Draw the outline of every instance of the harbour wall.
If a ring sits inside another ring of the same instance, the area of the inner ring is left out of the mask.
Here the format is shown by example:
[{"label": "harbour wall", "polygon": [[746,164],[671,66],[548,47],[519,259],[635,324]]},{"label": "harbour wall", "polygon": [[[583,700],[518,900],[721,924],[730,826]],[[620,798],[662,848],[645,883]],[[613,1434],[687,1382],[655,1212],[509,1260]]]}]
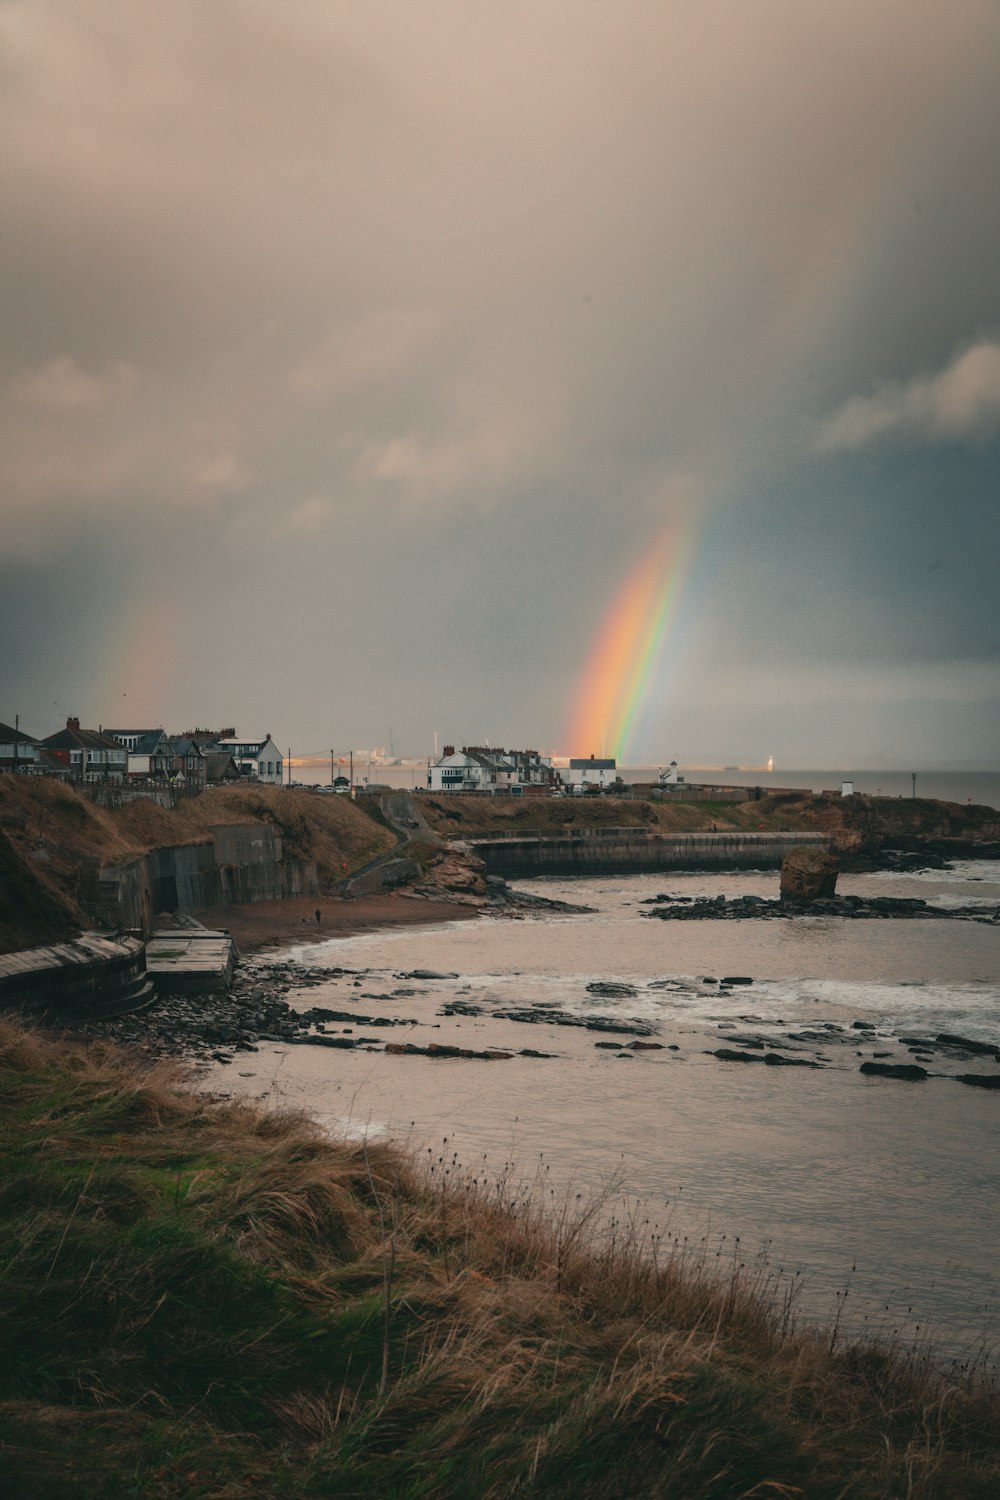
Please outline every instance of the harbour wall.
[{"label": "harbour wall", "polygon": [[827,851],[831,846],[831,836],[820,833],[700,833],[665,836],[647,828],[576,829],[562,833],[499,835],[466,839],[461,842],[484,861],[487,874],[509,877],[586,875],[746,869],[778,869],[790,849],[806,847]]},{"label": "harbour wall", "polygon": [[281,836],[269,825],[218,825],[205,843],[159,847],[122,863],[99,870],[96,899],[104,912],[111,915],[122,928],[149,932],[156,913],[168,912],[192,913],[211,907],[317,894],[319,887],[315,862],[283,859]]}]

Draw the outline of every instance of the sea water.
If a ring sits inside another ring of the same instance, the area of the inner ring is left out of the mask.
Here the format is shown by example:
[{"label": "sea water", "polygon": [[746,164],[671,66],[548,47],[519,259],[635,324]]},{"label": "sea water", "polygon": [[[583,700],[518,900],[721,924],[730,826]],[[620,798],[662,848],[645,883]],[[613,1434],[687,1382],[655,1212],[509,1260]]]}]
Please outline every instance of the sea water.
[{"label": "sea water", "polygon": [[[501,1171],[508,1162],[557,1202],[566,1190],[624,1192],[667,1237],[721,1256],[766,1257],[769,1266],[802,1283],[805,1315],[822,1320],[846,1304],[851,1331],[878,1326],[908,1341],[929,1335],[953,1351],[994,1339],[993,1311],[1000,1293],[1000,1094],[963,1085],[955,1073],[998,1071],[991,1058],[925,1063],[932,1077],[915,1083],[861,1075],[859,1062],[881,1052],[902,1063],[913,1060],[901,1038],[951,1033],[1000,1044],[1000,927],[969,920],[847,920],[835,917],[678,922],[649,919],[651,896],[777,895],[776,872],[523,881],[523,889],[592,907],[588,914],[490,918],[302,945],[290,954],[303,968],[339,965],[354,971],[287,996],[299,1009],[322,1004],[416,1022],[388,1033],[355,1026],[353,1035],[552,1053],[493,1063],[273,1045],[214,1076],[212,1082],[307,1108],[336,1131],[390,1133],[467,1171]],[[1000,863],[967,861],[941,872],[840,876],[840,894],[920,896],[936,905],[1000,904]],[[646,1025],[664,1050],[635,1052],[596,1046],[605,1034],[570,1026],[499,1019],[495,1011],[532,1006]],[[721,1061],[711,1054],[735,1035],[781,1041],[822,1068],[774,1067]],[[594,994],[588,984],[626,983],[635,993],[616,999]],[[480,1014],[441,1014],[455,1000]],[[407,979],[417,969],[458,977]],[[725,977],[752,979],[751,985],[719,987]]]}]

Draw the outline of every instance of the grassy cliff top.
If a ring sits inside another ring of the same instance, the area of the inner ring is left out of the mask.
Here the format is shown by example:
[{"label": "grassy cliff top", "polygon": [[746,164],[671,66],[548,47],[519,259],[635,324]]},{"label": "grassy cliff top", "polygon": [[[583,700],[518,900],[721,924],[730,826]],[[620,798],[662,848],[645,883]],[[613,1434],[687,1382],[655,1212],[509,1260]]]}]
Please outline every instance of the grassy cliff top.
[{"label": "grassy cliff top", "polygon": [[0,1024],[0,1306],[6,1355],[0,1365],[0,1489],[14,1500],[111,1500],[120,1497],[442,1497],[682,1497],[686,1500],[805,1496],[819,1500],[996,1496],[1000,1482],[1000,1399],[967,1370],[943,1380],[924,1359],[841,1344],[835,1332],[794,1332],[789,1298],[736,1257],[724,1270],[660,1240],[641,1217],[609,1220],[601,1200],[546,1208],[500,1177],[466,1176],[445,1148],[421,1164],[386,1142],[334,1142],[306,1119],[188,1093],[163,1067],[151,1069],[102,1044],[70,1044]]},{"label": "grassy cliff top", "polygon": [[522,830],[557,833],[569,828],[646,827],[668,833],[717,831],[749,832],[818,831],[832,834],[844,848],[898,836],[951,837],[993,840],[1000,838],[1000,813],[996,809],[920,799],[862,797],[824,798],[805,793],[768,796],[756,802],[686,802],[669,797],[657,800],[623,797],[595,796],[549,798],[467,797],[456,794],[421,795],[417,804],[429,824],[439,833],[454,838]]}]

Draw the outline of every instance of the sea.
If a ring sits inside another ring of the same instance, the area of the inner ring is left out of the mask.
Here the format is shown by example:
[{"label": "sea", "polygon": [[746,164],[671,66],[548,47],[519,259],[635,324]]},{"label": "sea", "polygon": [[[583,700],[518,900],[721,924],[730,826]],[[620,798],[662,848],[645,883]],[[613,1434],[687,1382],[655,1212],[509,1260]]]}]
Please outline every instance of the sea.
[{"label": "sea", "polygon": [[[651,897],[777,896],[778,873],[745,871],[523,881],[521,889],[590,909],[517,918],[496,915],[298,945],[282,956],[294,965],[288,999],[297,1009],[323,1005],[412,1022],[389,1031],[352,1025],[357,1051],[269,1044],[211,1072],[209,1087],[308,1110],[336,1134],[394,1136],[450,1174],[505,1176],[558,1208],[602,1194],[610,1216],[628,1215],[653,1245],[727,1265],[732,1257],[795,1292],[800,1317],[856,1335],[884,1337],[997,1370],[1000,1290],[1000,1093],[963,1084],[956,1074],[1000,1072],[993,1058],[921,1050],[921,1041],[945,1033],[1000,1046],[1000,926],[987,919],[848,920],[840,917],[675,921],[650,919]],[[839,894],[917,896],[945,908],[1000,905],[1000,861],[958,861],[945,871],[840,875]],[[385,1055],[385,1037],[513,1052],[503,1061]],[[721,1060],[715,1050],[775,1044],[821,1067],[777,1067]],[[926,1056],[927,1080],[911,1082],[861,1074],[864,1060],[909,1061]],[[639,1024],[658,1050],[629,1048],[634,1036],[587,1029],[586,1022]],[[533,1021],[503,1017],[508,1011],[537,1015]]]}]

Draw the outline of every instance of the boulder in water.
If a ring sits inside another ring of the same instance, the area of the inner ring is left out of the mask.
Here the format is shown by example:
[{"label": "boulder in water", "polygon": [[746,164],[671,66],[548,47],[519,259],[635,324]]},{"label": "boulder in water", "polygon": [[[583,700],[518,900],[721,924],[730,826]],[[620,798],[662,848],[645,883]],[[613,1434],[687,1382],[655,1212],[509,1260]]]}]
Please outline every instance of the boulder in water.
[{"label": "boulder in water", "polygon": [[800,904],[808,904],[814,901],[835,896],[838,863],[833,855],[811,848],[801,847],[790,850],[783,860],[780,878],[780,896],[782,901]]}]

